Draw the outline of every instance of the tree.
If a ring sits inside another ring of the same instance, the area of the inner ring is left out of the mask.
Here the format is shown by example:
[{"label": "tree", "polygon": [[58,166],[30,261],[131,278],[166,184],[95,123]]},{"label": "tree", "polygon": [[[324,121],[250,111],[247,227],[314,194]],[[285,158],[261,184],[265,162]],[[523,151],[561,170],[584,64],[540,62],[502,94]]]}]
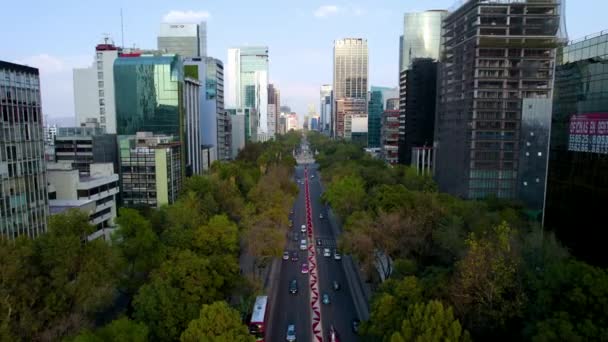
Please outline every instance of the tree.
[{"label": "tree", "polygon": [[228,254],[229,255],[237,255],[239,250],[238,227],[234,223],[230,221],[226,215],[216,215],[211,218],[208,223],[199,227],[194,231],[192,244],[196,252],[207,256]]},{"label": "tree", "polygon": [[109,324],[93,332],[93,331],[86,330],[74,338],[71,342],[103,342],[107,341],[128,342],[144,342],[148,341],[148,336],[149,330],[145,324],[132,321],[125,317],[122,317],[113,321]]},{"label": "tree", "polygon": [[363,209],[364,201],[366,196],[364,180],[357,176],[348,176],[334,181],[328,186],[327,190],[323,195],[325,200],[333,207],[336,212],[342,219],[346,219],[349,215],[358,210]]},{"label": "tree", "polygon": [[482,236],[471,235],[467,242],[468,249],[464,258],[457,263],[457,268],[451,292],[451,299],[469,329],[480,335],[490,332],[494,333],[506,328],[510,320],[521,316],[525,298],[522,291],[518,272],[520,265],[520,256],[514,243],[515,232],[504,222]]},{"label": "tree", "polygon": [[119,227],[114,234],[113,239],[114,243],[119,249],[127,264],[126,272],[123,281],[127,293],[132,293],[136,292],[138,287],[146,280],[150,272],[159,265],[164,257],[165,252],[159,238],[151,227],[149,222],[135,210],[124,208],[120,210],[120,215],[116,221]]},{"label": "tree", "polygon": [[248,342],[256,340],[249,333],[247,327],[241,323],[238,311],[234,310],[225,302],[215,302],[209,305],[203,305],[199,318],[193,320],[189,323],[187,328],[181,335],[181,342]]},{"label": "tree", "polygon": [[414,341],[418,342],[449,341],[471,341],[467,331],[463,330],[458,320],[454,317],[453,312],[451,307],[444,307],[440,301],[435,300],[425,303],[420,303],[413,305],[408,308],[407,315],[403,321],[400,330],[391,334],[390,342],[397,342]]}]

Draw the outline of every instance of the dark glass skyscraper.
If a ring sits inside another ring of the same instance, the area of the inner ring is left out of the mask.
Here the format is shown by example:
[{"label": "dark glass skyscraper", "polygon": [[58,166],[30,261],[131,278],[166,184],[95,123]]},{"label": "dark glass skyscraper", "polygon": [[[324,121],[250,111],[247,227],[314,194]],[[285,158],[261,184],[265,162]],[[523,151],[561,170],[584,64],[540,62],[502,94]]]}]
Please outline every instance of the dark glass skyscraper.
[{"label": "dark glass skyscraper", "polygon": [[606,224],[603,218],[608,202],[608,32],[570,44],[558,54],[558,64],[556,70],[547,189],[545,216],[545,227],[556,231],[558,237],[578,256],[595,263],[607,266],[608,262],[603,235]]}]

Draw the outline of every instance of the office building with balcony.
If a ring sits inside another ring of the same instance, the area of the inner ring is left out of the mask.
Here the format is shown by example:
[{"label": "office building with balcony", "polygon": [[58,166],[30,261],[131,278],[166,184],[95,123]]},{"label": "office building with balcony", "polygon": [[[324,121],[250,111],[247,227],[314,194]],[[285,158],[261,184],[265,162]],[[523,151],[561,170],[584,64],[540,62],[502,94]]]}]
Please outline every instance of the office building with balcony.
[{"label": "office building with balcony", "polygon": [[522,1],[472,0],[465,3],[447,16],[443,22],[444,40],[444,55],[439,69],[434,151],[435,155],[434,173],[440,190],[465,198],[473,199],[495,196],[502,198],[516,198],[519,192],[518,174],[521,163],[520,157],[523,113],[522,108],[525,99],[550,99],[552,95],[555,52],[561,42],[558,37],[560,18],[560,2],[555,0],[520,2]]},{"label": "office building with balcony", "polygon": [[608,30],[573,42],[558,51],[551,124],[549,160],[544,227],[554,231],[559,239],[578,257],[595,264],[608,266],[608,260],[602,235],[605,224],[602,217],[608,201]]},{"label": "office building with balcony", "polygon": [[13,239],[20,235],[35,237],[45,232],[48,213],[48,198],[46,188],[46,178],[43,121],[41,106],[40,82],[38,69],[23,65],[0,61],[0,122],[3,128],[0,133],[0,238]]},{"label": "office building with balcony", "polygon": [[182,186],[183,177],[181,149],[179,140],[172,136],[164,135],[156,135],[151,132],[138,132],[134,135],[122,135],[118,136],[119,144],[120,172],[123,205],[130,207],[160,207],[164,205],[174,203],[177,199]]},{"label": "office building with balcony", "polygon": [[114,220],[117,215],[117,198],[119,191],[119,176],[114,171],[114,165],[110,163],[96,163],[90,164],[90,175],[82,175],[79,170],[66,163],[48,163],[47,167],[48,177],[48,189],[51,213],[56,214],[72,207],[77,207],[86,202],[93,202],[92,209],[89,213],[91,224],[96,227],[96,235],[110,235],[105,229],[114,227]]},{"label": "office building with balcony", "polygon": [[393,109],[385,110],[382,115],[381,130],[381,150],[380,154],[385,161],[390,164],[398,164],[398,153],[399,131],[399,110],[394,108]]},{"label": "office building with balcony", "polygon": [[104,43],[98,44],[95,48],[95,60],[91,67],[85,68],[77,68],[73,70],[74,108],[77,122],[77,126],[92,119],[97,121],[102,129],[103,127],[108,134],[116,134],[117,130],[114,81],[114,62],[118,57],[120,53],[120,48],[114,45],[112,41],[106,38]]}]

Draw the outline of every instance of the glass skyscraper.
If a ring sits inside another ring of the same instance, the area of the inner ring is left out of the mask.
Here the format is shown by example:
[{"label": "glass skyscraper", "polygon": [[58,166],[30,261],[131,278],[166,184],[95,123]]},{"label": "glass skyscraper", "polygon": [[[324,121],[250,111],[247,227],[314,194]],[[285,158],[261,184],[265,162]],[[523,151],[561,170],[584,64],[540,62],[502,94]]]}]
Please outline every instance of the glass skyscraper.
[{"label": "glass skyscraper", "polygon": [[401,70],[408,69],[412,62],[416,58],[431,58],[435,60],[439,60],[442,47],[443,40],[441,32],[442,28],[442,21],[446,16],[448,12],[444,10],[432,10],[424,12],[408,13],[404,13],[404,24],[403,35],[400,39],[400,66]]},{"label": "glass skyscraper", "polygon": [[602,238],[606,224],[603,219],[608,201],[608,31],[572,43],[558,52],[553,103],[545,216],[544,225],[546,229],[554,230],[559,238],[579,257],[597,264],[608,266],[608,256],[605,251],[605,239]]},{"label": "glass skyscraper", "polygon": [[268,102],[269,54],[268,47],[264,46],[244,46],[246,47],[232,48],[228,50],[228,61],[226,67],[227,81],[228,87],[226,90],[226,108],[251,108],[253,112],[257,115],[257,136],[252,138],[263,140],[269,137]]},{"label": "glass skyscraper", "polygon": [[0,61],[0,122],[3,128],[0,133],[0,238],[12,239],[19,235],[25,235],[29,237],[36,237],[46,231],[46,221],[48,214],[48,200],[44,154],[44,140],[41,104],[39,73],[38,69],[27,66]]},{"label": "glass skyscraper", "polygon": [[381,133],[382,115],[385,109],[387,109],[387,100],[390,99],[398,98],[399,94],[398,88],[381,87],[371,86],[370,99],[368,106],[368,147],[372,148],[377,147],[381,147]]}]

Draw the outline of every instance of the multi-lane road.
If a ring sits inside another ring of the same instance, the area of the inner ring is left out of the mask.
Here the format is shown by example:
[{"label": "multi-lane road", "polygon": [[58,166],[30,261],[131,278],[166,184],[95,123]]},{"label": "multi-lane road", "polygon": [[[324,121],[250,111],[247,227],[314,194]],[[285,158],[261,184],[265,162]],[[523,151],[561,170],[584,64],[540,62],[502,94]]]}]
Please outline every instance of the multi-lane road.
[{"label": "multi-lane road", "polygon": [[[307,252],[299,249],[301,239],[306,239],[305,234],[300,232],[300,227],[306,223],[305,189],[303,180],[305,167],[308,167],[310,197],[313,220],[313,225],[315,240],[321,239],[321,246],[317,246],[317,241],[308,241],[316,247],[320,295],[329,294],[330,304],[321,304],[321,313],[324,341],[329,341],[328,334],[332,325],[338,333],[341,341],[357,341],[357,337],[352,331],[352,321],[358,317],[341,260],[334,260],[334,253],[337,243],[333,231],[327,218],[327,213],[320,199],[322,191],[315,165],[309,164],[305,166],[301,165],[296,167],[295,175],[300,190],[294,206],[292,217],[293,225],[289,232],[286,250],[298,254],[298,261],[283,260],[278,274],[271,287],[273,293],[269,294],[271,304],[269,318],[269,330],[266,335],[266,341],[285,341],[288,324],[295,324],[297,341],[313,341],[312,336],[309,279],[309,275],[301,273],[302,264],[307,262]],[[291,294],[289,290],[290,283],[294,279],[298,280],[298,294]],[[323,256],[323,248],[330,248],[332,252],[331,258]],[[338,282],[340,289],[334,291],[333,286],[334,281]],[[323,219],[319,218],[322,213]]]}]

